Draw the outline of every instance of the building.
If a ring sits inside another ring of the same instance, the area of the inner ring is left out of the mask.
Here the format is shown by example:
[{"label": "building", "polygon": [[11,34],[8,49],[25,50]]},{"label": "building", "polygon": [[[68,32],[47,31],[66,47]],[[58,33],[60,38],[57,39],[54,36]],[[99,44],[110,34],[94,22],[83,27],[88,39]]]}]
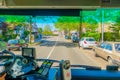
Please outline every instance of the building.
[{"label": "building", "polygon": [[[106,32],[112,32],[112,29],[110,29],[110,26],[112,26],[112,23],[104,23],[104,29],[103,27],[105,33]],[[97,30],[100,34],[102,31],[102,26],[99,22],[99,25]]]},{"label": "building", "polygon": [[58,30],[55,30],[54,29],[53,34],[58,35],[59,33],[59,31]]}]

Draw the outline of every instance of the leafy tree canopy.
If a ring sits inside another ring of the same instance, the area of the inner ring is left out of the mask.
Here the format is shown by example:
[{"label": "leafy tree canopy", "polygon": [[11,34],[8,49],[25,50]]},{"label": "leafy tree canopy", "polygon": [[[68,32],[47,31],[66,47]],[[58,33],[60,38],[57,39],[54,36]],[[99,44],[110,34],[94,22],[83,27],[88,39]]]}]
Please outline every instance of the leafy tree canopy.
[{"label": "leafy tree canopy", "polygon": [[52,33],[52,29],[51,31],[50,25],[46,25],[44,28],[43,33],[45,35],[51,35]]}]

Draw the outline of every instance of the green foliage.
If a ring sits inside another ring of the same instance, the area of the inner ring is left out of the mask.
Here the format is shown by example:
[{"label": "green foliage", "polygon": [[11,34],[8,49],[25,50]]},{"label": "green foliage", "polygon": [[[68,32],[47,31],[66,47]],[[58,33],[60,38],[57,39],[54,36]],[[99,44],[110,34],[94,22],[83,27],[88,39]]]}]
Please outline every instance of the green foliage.
[{"label": "green foliage", "polygon": [[104,41],[115,41],[115,33],[107,32],[105,32],[104,35]]},{"label": "green foliage", "polygon": [[119,34],[120,30],[120,15],[118,15],[118,16],[115,23],[113,23],[110,27],[114,33],[118,33],[117,37],[118,36],[120,36]]},{"label": "green foliage", "polygon": [[2,40],[7,41],[11,39],[16,39],[17,35],[18,34],[11,34],[13,35],[9,35],[3,36],[5,35],[0,36],[1,38],[2,36]]},{"label": "green foliage", "polygon": [[100,18],[98,17],[102,17],[99,15],[101,15],[100,11],[94,10],[92,11],[83,11],[81,12],[82,18],[82,28],[86,28],[87,32],[93,32],[91,33],[96,32],[97,27],[98,29],[98,24],[100,21],[99,22]]},{"label": "green foliage", "polygon": [[17,35],[18,34],[12,34],[11,39],[16,39]]},{"label": "green foliage", "polygon": [[29,16],[13,16],[7,15],[3,17],[6,19],[6,22],[11,23],[20,23],[21,25],[22,21],[24,24],[24,22],[28,22]]},{"label": "green foliage", "polygon": [[82,11],[81,13],[82,17],[82,21],[83,23],[96,24],[99,22],[99,18],[101,14],[100,15],[100,11],[93,10],[95,11]]},{"label": "green foliage", "polygon": [[43,31],[42,28],[38,28],[38,31],[41,35]]},{"label": "green foliage", "polygon": [[[13,29],[14,29],[19,26],[20,27],[25,27],[27,25],[29,18],[29,16],[17,16],[13,15],[15,16],[11,15],[4,15],[0,17],[4,18],[4,22],[6,22],[8,24],[7,27]],[[20,28],[19,27],[19,29],[20,29]]]},{"label": "green foliage", "polygon": [[25,37],[27,37],[29,35],[30,31],[26,30],[24,32]]},{"label": "green foliage", "polygon": [[43,33],[45,35],[52,35],[52,31],[50,27],[50,25],[46,25],[44,28]]},{"label": "green foliage", "polygon": [[100,41],[100,33],[94,33],[88,32],[84,34],[82,34],[82,37],[94,37],[96,41]]},{"label": "green foliage", "polygon": [[62,30],[69,32],[70,34],[70,31],[74,30],[78,30],[79,24],[80,23],[79,19],[80,21],[79,17],[69,17],[61,16],[61,18],[60,16],[55,24],[55,28],[59,28],[57,29]]},{"label": "green foliage", "polygon": [[98,24],[102,22],[101,19],[102,21],[102,11],[104,10],[104,17],[103,21],[105,25],[107,23],[111,24],[110,29],[114,32],[110,33],[112,32],[105,32],[104,34],[104,38],[106,42],[107,40],[110,41],[114,41],[119,38],[120,38],[120,9],[97,9],[98,10],[90,11],[82,11],[82,27],[85,28],[86,28],[86,34],[83,34],[83,36],[92,36],[96,38],[97,40],[101,40],[101,34],[97,35],[96,32],[97,27],[98,29]]}]

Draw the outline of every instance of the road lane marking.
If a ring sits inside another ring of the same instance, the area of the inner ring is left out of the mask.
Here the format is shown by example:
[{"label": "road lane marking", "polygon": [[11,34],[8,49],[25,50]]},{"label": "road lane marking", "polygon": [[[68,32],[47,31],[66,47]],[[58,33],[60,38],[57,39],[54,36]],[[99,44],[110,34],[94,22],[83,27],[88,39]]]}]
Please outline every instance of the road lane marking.
[{"label": "road lane marking", "polygon": [[53,47],[47,57],[48,60],[49,58],[53,52],[56,46],[58,39],[57,37],[57,39],[54,46]]}]

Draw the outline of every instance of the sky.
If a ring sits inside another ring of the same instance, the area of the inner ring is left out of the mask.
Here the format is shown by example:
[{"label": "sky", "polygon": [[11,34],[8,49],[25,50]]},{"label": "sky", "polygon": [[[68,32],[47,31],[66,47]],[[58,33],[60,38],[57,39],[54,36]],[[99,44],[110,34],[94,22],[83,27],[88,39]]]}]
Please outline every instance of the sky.
[{"label": "sky", "polygon": [[43,30],[46,25],[50,25],[51,29],[52,30],[56,30],[55,25],[54,27],[54,23],[58,20],[56,19],[60,16],[40,16],[36,17],[34,20],[33,18],[33,22],[36,22],[37,26],[42,28]]}]

